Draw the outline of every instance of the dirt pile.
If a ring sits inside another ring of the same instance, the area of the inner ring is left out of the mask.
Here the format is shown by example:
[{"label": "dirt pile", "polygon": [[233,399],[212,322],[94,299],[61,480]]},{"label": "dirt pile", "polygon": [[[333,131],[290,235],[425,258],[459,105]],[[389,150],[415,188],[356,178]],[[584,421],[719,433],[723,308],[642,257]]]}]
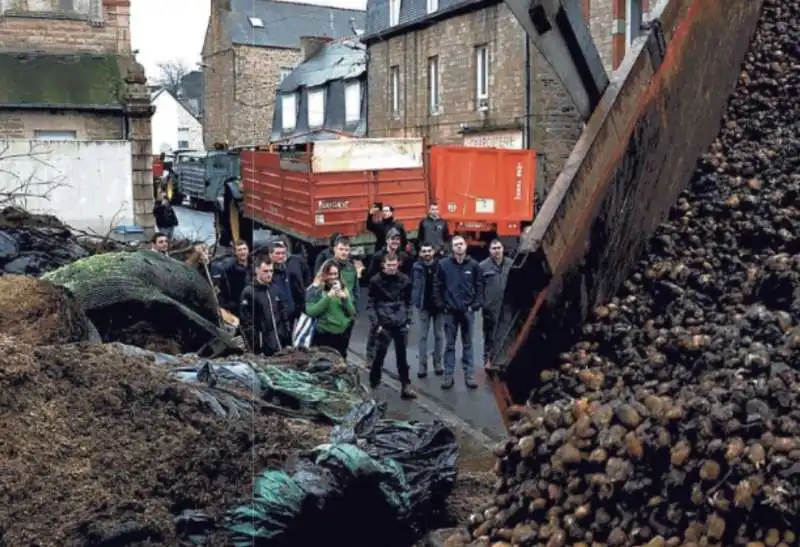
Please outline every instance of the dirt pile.
[{"label": "dirt pile", "polygon": [[37,276],[98,252],[113,250],[122,250],[124,246],[111,241],[88,236],[78,237],[55,216],[31,214],[17,207],[8,207],[0,210],[0,272],[8,274],[23,274]]},{"label": "dirt pile", "polygon": [[[178,546],[174,518],[186,510],[199,510],[213,517],[252,497],[252,473],[283,463],[288,454],[326,441],[328,430],[264,412],[238,420],[219,418],[194,393],[192,388],[153,368],[147,359],[128,356],[117,347],[82,345],[33,347],[7,337],[0,337],[0,484],[0,544],[56,546],[97,545],[118,536]],[[258,406],[244,390],[238,395]]]},{"label": "dirt pile", "polygon": [[800,528],[800,343],[800,221],[800,3],[795,0],[765,0],[758,27],[717,139],[698,164],[693,180],[651,242],[639,266],[614,300],[596,310],[593,320],[584,326],[582,341],[562,356],[559,368],[542,372],[540,385],[530,395],[529,406],[513,427],[513,436],[497,448],[501,484],[492,503],[475,509],[470,530],[477,544],[661,546],[694,545],[797,545]]},{"label": "dirt pile", "polygon": [[85,341],[89,340],[90,332],[89,321],[82,309],[73,296],[64,288],[45,281],[26,276],[12,275],[0,276],[0,332],[26,343],[36,345],[58,344]]}]

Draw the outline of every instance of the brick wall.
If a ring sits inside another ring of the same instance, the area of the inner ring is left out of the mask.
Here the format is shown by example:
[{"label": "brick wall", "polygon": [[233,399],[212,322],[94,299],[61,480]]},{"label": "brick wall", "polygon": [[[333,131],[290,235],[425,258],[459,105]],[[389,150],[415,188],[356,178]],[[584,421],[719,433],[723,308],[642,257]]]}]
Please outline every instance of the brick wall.
[{"label": "brick wall", "polygon": [[[368,85],[369,99],[369,136],[423,136],[431,143],[463,143],[462,126],[484,131],[506,128],[524,128],[526,124],[525,93],[525,33],[504,3],[448,19],[429,28],[380,41],[369,47]],[[571,102],[546,62],[532,46],[531,51],[532,78],[530,118],[532,145],[543,161],[545,182],[550,185],[567,158],[583,127]],[[605,64],[611,66],[611,6],[608,0],[591,2],[589,12],[590,26]],[[476,102],[476,64],[475,45],[489,45],[489,108],[487,113],[478,112]],[[428,106],[428,58],[435,55],[439,57],[442,109],[440,114],[431,116]],[[392,120],[390,70],[398,66],[400,77],[400,116]]]},{"label": "brick wall", "polygon": [[87,16],[70,19],[63,16],[55,18],[38,15],[20,16],[10,13],[0,19],[0,49],[14,51],[41,51],[58,53],[67,52],[86,52],[131,54],[130,31],[130,13],[129,0],[103,0],[103,20],[101,24],[92,24]]},{"label": "brick wall", "polygon": [[0,136],[15,139],[34,139],[36,130],[55,131],[75,131],[77,140],[118,140],[123,139],[123,121],[122,116],[109,114],[95,113],[74,113],[70,112],[56,113],[17,110],[15,111],[0,111]]}]

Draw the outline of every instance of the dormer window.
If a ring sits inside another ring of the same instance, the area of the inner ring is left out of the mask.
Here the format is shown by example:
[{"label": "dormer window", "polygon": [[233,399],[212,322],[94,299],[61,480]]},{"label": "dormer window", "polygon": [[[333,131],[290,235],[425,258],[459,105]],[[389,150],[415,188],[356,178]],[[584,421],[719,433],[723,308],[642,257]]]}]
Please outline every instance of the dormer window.
[{"label": "dormer window", "polygon": [[389,18],[389,25],[394,26],[399,24],[401,4],[401,0],[389,0],[389,11],[390,9]]}]

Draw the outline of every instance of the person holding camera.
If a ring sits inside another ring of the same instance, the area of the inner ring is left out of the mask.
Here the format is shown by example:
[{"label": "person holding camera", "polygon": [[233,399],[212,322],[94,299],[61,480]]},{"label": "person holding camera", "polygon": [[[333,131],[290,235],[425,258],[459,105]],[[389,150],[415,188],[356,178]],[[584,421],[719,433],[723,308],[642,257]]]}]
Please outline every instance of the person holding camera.
[{"label": "person holding camera", "polygon": [[352,319],[356,317],[356,310],[352,296],[341,280],[339,268],[335,259],[324,261],[311,286],[307,289],[305,310],[307,315],[316,320],[316,324],[311,345],[316,346],[324,346],[333,348],[345,359],[349,342],[348,329],[351,323]]}]

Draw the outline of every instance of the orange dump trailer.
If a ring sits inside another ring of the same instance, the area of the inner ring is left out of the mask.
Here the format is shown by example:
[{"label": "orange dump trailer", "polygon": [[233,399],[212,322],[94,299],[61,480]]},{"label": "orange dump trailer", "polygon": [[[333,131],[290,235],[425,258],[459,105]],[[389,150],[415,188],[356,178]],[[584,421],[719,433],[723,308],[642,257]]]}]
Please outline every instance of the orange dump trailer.
[{"label": "orange dump trailer", "polygon": [[492,237],[518,237],[524,228],[533,221],[536,162],[535,152],[531,150],[519,150],[454,146],[432,146],[429,151],[428,176],[432,193],[439,204],[443,217],[448,220],[451,232],[466,235],[472,244],[484,244]]}]

